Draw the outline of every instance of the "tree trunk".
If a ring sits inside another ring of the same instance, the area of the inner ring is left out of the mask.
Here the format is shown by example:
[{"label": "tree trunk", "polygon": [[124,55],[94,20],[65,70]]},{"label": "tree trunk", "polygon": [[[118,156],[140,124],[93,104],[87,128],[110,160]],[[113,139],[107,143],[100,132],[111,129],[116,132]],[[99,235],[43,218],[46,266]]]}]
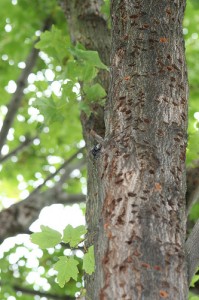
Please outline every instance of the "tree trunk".
[{"label": "tree trunk", "polygon": [[[187,119],[187,96],[188,92],[182,32],[182,22],[185,5],[185,0],[166,1],[112,0],[112,12],[111,79],[109,91],[109,99],[105,109],[105,138],[101,114],[92,114],[89,120],[82,116],[83,129],[88,151],[88,180],[87,221],[89,233],[88,240],[95,245],[96,270],[95,274],[86,279],[87,299],[92,300],[134,299],[138,300],[175,299],[187,299],[188,290],[185,251],[186,218],[185,207],[185,162]],[[103,50],[108,50],[107,36],[104,22],[96,6],[98,2],[87,0],[82,4],[65,0],[65,10],[70,22],[79,26],[69,30],[73,33],[73,40],[91,41],[87,48],[98,50],[102,60],[104,56]],[[97,136],[102,135],[103,140],[95,156],[90,149],[101,139]],[[93,27],[96,33],[96,23],[99,29],[98,34],[91,34]],[[104,37],[104,49],[102,45],[102,33]],[[77,11],[70,14],[74,8]],[[89,133],[94,130],[94,136]]]},{"label": "tree trunk", "polygon": [[112,29],[111,78],[109,98],[105,113],[105,119],[106,129],[104,142],[95,164],[99,195],[99,206],[102,210],[94,213],[100,216],[98,227],[99,232],[95,246],[96,250],[96,262],[95,291],[87,298],[96,299],[154,299],[187,299],[187,274],[184,250],[186,217],[185,210],[185,163],[187,116],[187,81],[182,33],[182,23],[185,1],[153,1],[124,1],[112,0]]}]

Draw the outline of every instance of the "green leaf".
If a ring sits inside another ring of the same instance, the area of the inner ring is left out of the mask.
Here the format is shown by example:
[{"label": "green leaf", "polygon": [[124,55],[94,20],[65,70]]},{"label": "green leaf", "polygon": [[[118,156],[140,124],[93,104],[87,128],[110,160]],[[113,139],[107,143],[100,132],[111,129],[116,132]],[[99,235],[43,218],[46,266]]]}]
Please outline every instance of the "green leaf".
[{"label": "green leaf", "polygon": [[75,228],[74,229],[71,225],[67,225],[65,229],[64,228],[63,242],[68,243],[69,243],[71,247],[74,247],[78,245],[83,239],[82,237],[87,231],[84,225],[81,225]]},{"label": "green leaf", "polygon": [[105,97],[106,95],[106,93],[103,87],[98,83],[94,84],[94,85],[90,87],[86,87],[85,86],[84,91],[86,94],[86,98],[90,101],[95,102]]},{"label": "green leaf", "polygon": [[79,262],[72,257],[69,258],[65,256],[61,256],[60,258],[59,256],[59,261],[54,265],[54,269],[58,272],[57,276],[57,280],[60,287],[64,287],[65,283],[67,283],[72,277],[76,282],[79,271],[77,267],[78,263]]},{"label": "green leaf", "polygon": [[77,80],[77,79],[80,75],[82,71],[80,66],[77,61],[73,60],[69,60],[67,63],[66,67],[66,71],[64,72],[65,76],[65,78],[67,78],[73,81]]},{"label": "green leaf", "polygon": [[62,85],[62,99],[70,101],[72,101],[76,100],[77,96],[78,95],[74,92],[73,91],[74,86],[75,86],[74,82],[70,81],[66,82],[68,83]]},{"label": "green leaf", "polygon": [[40,37],[40,41],[34,47],[43,51],[55,59],[60,63],[64,65],[65,65],[66,62],[70,55],[69,51],[67,50],[70,45],[70,41],[68,35],[67,37],[63,35],[62,30],[58,29],[53,25],[51,29],[51,31],[46,31],[42,33]]},{"label": "green leaf", "polygon": [[88,250],[87,254],[86,252],[83,258],[83,268],[87,274],[91,275],[94,271],[95,267],[94,252],[94,246],[90,246],[88,249]]},{"label": "green leaf", "polygon": [[71,48],[70,50],[74,57],[80,60],[84,60],[85,61],[92,66],[94,66],[100,69],[104,69],[108,71],[109,70],[107,66],[101,62],[99,55],[97,51],[83,50],[76,47],[75,48]]},{"label": "green leaf", "polygon": [[42,231],[37,233],[33,233],[31,236],[31,241],[36,244],[42,249],[54,247],[55,246],[61,242],[61,234],[57,231],[48,227],[48,226],[41,225],[41,227],[40,227]]},{"label": "green leaf", "polygon": [[199,213],[199,203],[197,202],[193,204],[190,210],[189,214],[189,218],[191,221],[195,221],[195,223],[198,219]]},{"label": "green leaf", "polygon": [[96,76],[98,72],[99,71],[95,68],[97,67],[94,67],[91,65],[85,63],[82,67],[82,73],[80,79],[80,80],[85,82],[89,82],[96,77]]},{"label": "green leaf", "polygon": [[[39,109],[40,113],[44,116],[46,123],[61,122],[65,119],[64,118],[62,114],[62,108],[64,104],[64,101],[60,101],[55,102],[51,95],[51,97],[49,98],[36,99],[33,103],[33,106]],[[58,102],[59,102],[60,105],[58,105]]]},{"label": "green leaf", "polygon": [[110,15],[110,0],[105,0],[102,2],[104,2],[102,6],[101,7],[101,13],[104,14],[104,15],[108,22],[108,26],[109,30],[111,28]]},{"label": "green leaf", "polygon": [[190,287],[195,287],[195,283],[199,281],[199,275],[195,274],[192,278],[190,285]]}]

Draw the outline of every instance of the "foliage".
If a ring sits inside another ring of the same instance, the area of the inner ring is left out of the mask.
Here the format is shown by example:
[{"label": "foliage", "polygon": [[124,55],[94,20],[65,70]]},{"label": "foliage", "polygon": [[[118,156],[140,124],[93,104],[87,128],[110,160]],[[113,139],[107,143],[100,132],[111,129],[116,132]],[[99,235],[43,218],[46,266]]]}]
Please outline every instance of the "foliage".
[{"label": "foliage", "polygon": [[[82,236],[86,234],[87,231],[83,225],[77,226],[79,227],[74,228],[70,225],[67,225],[63,231],[63,236],[57,231],[52,229],[47,226],[41,225],[41,232],[31,234],[31,238],[32,242],[38,245],[41,249],[50,248],[54,247],[61,242],[70,244],[71,249],[77,248],[80,243],[84,240]],[[68,256],[63,256],[59,257],[59,261],[54,265],[54,268],[57,272],[57,281],[60,287],[64,287],[65,283],[66,283],[72,278],[77,281],[79,271],[78,270],[77,266],[79,263],[74,257],[71,251]],[[83,261],[83,269],[86,273],[91,274],[94,272],[94,247],[90,246],[84,256]]]},{"label": "foliage", "polygon": [[[85,110],[88,114],[94,101],[104,105],[106,94],[102,86],[96,82],[96,77],[101,70],[105,71],[109,70],[101,61],[96,51],[89,51],[80,43],[72,45],[64,15],[56,0],[36,0],[32,1],[24,0],[1,0],[0,21],[0,68],[1,72],[0,81],[0,123],[2,122],[13,94],[10,84],[16,87],[16,83],[23,69],[25,61],[32,48],[33,44],[40,35],[40,41],[35,45],[40,51],[39,57],[32,73],[29,77],[22,102],[10,131],[7,143],[7,151],[11,151],[20,145],[25,139],[37,136],[37,142],[33,143],[22,152],[0,165],[1,171],[0,187],[1,191],[0,200],[0,205],[2,209],[25,198],[32,191],[78,149],[82,143],[81,125],[79,120],[80,110]],[[84,226],[73,227],[69,225],[64,229],[62,234],[55,230],[43,225],[41,231],[32,235],[32,240],[43,249],[39,249],[24,237],[22,243],[10,241],[11,247],[7,246],[7,250],[0,253],[0,265],[2,286],[0,290],[0,299],[5,300],[12,296],[17,299],[28,300],[33,300],[35,295],[22,292],[20,288],[28,289],[37,295],[37,291],[60,296],[73,296],[83,288],[82,278],[84,269],[90,275],[94,270],[94,250],[92,246],[85,250],[84,257],[82,250],[77,249],[78,245],[83,241],[86,231]],[[184,31],[190,88],[189,121],[187,159],[187,165],[194,166],[199,156],[199,118],[198,114],[199,80],[199,66],[197,62],[199,55],[199,24],[198,20],[199,8],[197,0],[188,0],[187,5],[184,26]],[[80,193],[85,190],[85,182],[86,172],[83,168],[78,174],[70,177],[63,187],[65,192],[69,194]],[[105,0],[101,12],[110,23],[110,1]],[[53,20],[53,27],[41,34],[41,30],[45,21],[49,17]],[[198,203],[190,211],[190,219],[196,221],[199,216]],[[60,175],[43,186],[42,191],[49,189],[59,180]],[[199,297],[191,293],[189,299],[194,300]],[[55,284],[55,274],[59,284]],[[198,279],[196,275],[193,279],[196,283]]]},{"label": "foliage", "polygon": [[[66,115],[65,110],[72,105],[70,101],[79,100],[84,96],[84,105],[80,105],[81,109],[85,107],[85,111],[89,112],[89,104],[95,102],[104,103],[100,100],[106,97],[106,93],[102,86],[98,83],[93,85],[93,81],[97,75],[99,70],[108,70],[107,66],[102,63],[97,52],[95,51],[88,51],[82,45],[78,43],[74,46],[71,45],[68,36],[63,34],[64,33],[53,25],[52,29],[41,34],[40,40],[36,45],[37,48],[45,52],[50,57],[52,62],[55,66],[59,65],[62,69],[57,77],[55,75],[55,81],[60,82],[60,90],[63,97],[59,100],[55,100],[55,94],[53,98],[45,98],[34,101],[33,105],[38,108],[44,117],[47,124],[50,124],[54,121],[62,121]],[[77,83],[83,83],[84,88],[83,89],[84,94],[81,96],[80,90],[77,86]],[[76,89],[76,93],[73,91]]]},{"label": "foliage", "polygon": [[199,280],[199,275],[194,275],[190,284],[190,287],[194,287],[196,282]]}]

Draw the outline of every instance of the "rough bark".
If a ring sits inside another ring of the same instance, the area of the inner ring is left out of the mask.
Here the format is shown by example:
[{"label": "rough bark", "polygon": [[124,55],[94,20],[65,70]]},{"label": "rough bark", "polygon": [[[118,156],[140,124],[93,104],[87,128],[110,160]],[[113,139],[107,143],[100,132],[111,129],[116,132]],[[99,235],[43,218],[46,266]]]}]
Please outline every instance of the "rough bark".
[{"label": "rough bark", "polygon": [[185,1],[149,1],[144,3],[140,1],[124,1],[112,0],[112,50],[111,59],[112,65],[110,91],[105,120],[106,128],[105,139],[98,157],[95,162],[97,189],[100,196],[98,210],[101,206],[103,210],[94,214],[99,217],[95,246],[97,254],[96,267],[97,275],[94,279],[94,289],[87,299],[159,299],[163,298],[174,299],[186,299],[188,286],[185,253],[185,230],[186,226],[185,199],[186,184],[185,179],[185,163],[187,116],[187,79],[185,66],[184,47],[182,32],[182,22],[185,5]]},{"label": "rough bark", "polygon": [[[103,2],[101,1],[88,0],[82,1],[74,0],[76,1],[62,0],[61,4],[65,13],[73,43],[80,42],[85,45],[86,49],[98,51],[100,57],[103,62],[104,63],[109,66],[110,56],[110,31],[108,28],[107,23],[103,16],[100,12],[100,8]],[[92,107],[93,111],[88,119],[84,113],[81,114],[81,119],[84,138],[86,142],[87,154],[87,168],[88,172],[87,174],[88,190],[86,206],[87,207],[86,214],[86,220],[89,234],[87,238],[87,245],[93,244],[98,238],[98,233],[99,220],[101,212],[101,206],[98,195],[98,186],[96,169],[94,166],[93,157],[91,153],[91,150],[97,142],[91,132],[92,131],[103,137],[105,132],[104,121],[104,108],[98,105]],[[97,278],[101,275],[98,271],[98,263],[96,263],[97,269],[94,275],[90,276],[85,276],[85,284],[87,292],[87,299],[99,299],[93,294],[96,289],[96,284]],[[107,72],[100,72],[99,76],[97,80],[103,85],[106,90],[108,90],[109,82],[109,76]],[[96,251],[95,256],[97,258],[98,253]]]},{"label": "rough bark", "polygon": [[[103,113],[92,114],[88,120],[82,115],[83,132],[87,143],[88,157],[88,175],[87,220],[90,241],[95,243],[96,269],[95,274],[86,279],[87,299],[187,299],[187,283],[185,253],[185,225],[186,221],[185,204],[185,159],[187,116],[187,84],[182,33],[182,23],[185,1],[151,1],[144,4],[140,1],[113,1],[112,6],[113,27],[112,38],[112,70],[109,102],[106,108],[106,136],[100,152],[94,159],[90,150],[97,141],[97,133],[104,138]],[[109,52],[107,40],[109,36],[105,29],[101,30],[99,8],[101,1],[86,0],[83,4],[64,0],[63,4],[73,42],[80,41],[89,49],[97,50],[103,60],[107,65]],[[96,24],[95,18],[99,21],[97,30],[92,31]],[[97,42],[102,40],[102,31],[104,35],[102,44]],[[103,55],[107,48],[108,54]]]}]

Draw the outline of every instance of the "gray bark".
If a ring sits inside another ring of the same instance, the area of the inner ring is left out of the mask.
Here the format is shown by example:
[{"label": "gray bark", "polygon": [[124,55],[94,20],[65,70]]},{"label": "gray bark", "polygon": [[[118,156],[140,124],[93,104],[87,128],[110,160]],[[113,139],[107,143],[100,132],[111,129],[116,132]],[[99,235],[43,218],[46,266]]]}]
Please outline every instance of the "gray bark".
[{"label": "gray bark", "polygon": [[[110,56],[110,31],[108,28],[107,23],[103,16],[100,12],[100,8],[103,2],[101,1],[88,0],[82,1],[74,0],[76,1],[65,0],[60,1],[66,16],[71,36],[73,43],[80,42],[85,45],[86,49],[98,51],[100,57],[103,62],[104,63],[109,66]],[[98,196],[98,187],[96,170],[94,167],[93,156],[92,158],[91,150],[97,142],[91,132],[93,132],[100,136],[104,137],[105,130],[104,123],[104,108],[96,104],[91,107],[92,112],[89,118],[83,113],[81,115],[81,119],[84,138],[86,142],[87,152],[87,167],[88,171],[87,175],[88,185],[88,190],[86,206],[87,207],[86,214],[86,220],[89,234],[87,238],[87,246],[91,245],[98,237],[97,233],[99,224],[99,220],[101,212],[100,203]],[[100,275],[97,270],[94,275],[90,276],[85,275],[85,282],[87,293],[87,299],[99,299],[93,294],[96,289],[96,282]],[[109,80],[109,76],[108,72],[100,72],[98,80],[108,92]],[[98,260],[97,253],[95,253],[96,261]],[[97,261],[96,262],[96,266],[98,266]]]},{"label": "gray bark", "polygon": [[[122,299],[143,299],[170,298],[187,299],[187,286],[185,250],[185,225],[186,221],[185,206],[185,157],[187,114],[187,84],[182,33],[182,24],[185,2],[175,1],[169,4],[165,1],[153,1],[144,5],[139,1],[112,1],[113,30],[112,77],[109,104],[106,109],[106,137],[100,154],[94,159],[90,150],[99,140],[98,135],[104,138],[103,109],[99,108],[88,120],[83,113],[81,118],[88,152],[88,176],[87,221],[89,232],[89,242],[95,244],[96,268],[95,274],[86,279],[87,299],[117,299],[123,297]],[[80,41],[89,49],[97,50],[104,63],[108,64],[110,47],[108,30],[103,26],[107,26],[99,12],[100,1],[96,2],[87,0],[82,4],[66,0],[61,1],[68,21],[73,42]],[[98,79],[108,87],[107,75]],[[130,297],[123,292],[130,287]],[[135,190],[129,192],[126,186]],[[123,256],[123,261],[115,262]],[[190,248],[189,254],[194,253]],[[128,251],[133,255],[127,256]],[[188,202],[190,198],[188,188]],[[124,293],[119,296],[118,291]],[[104,226],[107,237],[103,231]],[[131,283],[126,279],[130,278]]]},{"label": "gray bark", "polygon": [[182,22],[185,5],[185,1],[174,1],[168,5],[168,1],[152,1],[144,3],[140,1],[124,1],[112,0],[112,51],[111,56],[112,66],[109,100],[106,109],[106,134],[100,157],[96,165],[102,209],[97,247],[99,261],[98,267],[103,275],[96,281],[97,291],[93,294],[92,299],[159,299],[163,298],[174,299],[187,299],[188,286],[185,253],[185,231],[186,227],[185,198],[186,185],[185,178],[185,162],[187,119],[187,79],[185,66],[184,47],[182,32]]},{"label": "gray bark", "polygon": [[[165,1],[151,1],[144,4],[140,1],[112,1],[113,30],[112,35],[112,67],[109,102],[106,108],[106,135],[101,151],[97,159],[93,159],[92,154],[88,156],[88,194],[87,220],[90,233],[90,239],[94,241],[96,256],[96,272],[87,282],[87,299],[93,299],[187,299],[187,273],[184,249],[186,216],[185,211],[185,159],[187,116],[187,83],[184,59],[184,50],[182,34],[182,23],[185,1],[175,1],[169,4]],[[88,133],[92,128],[103,137],[99,132],[90,126],[84,126],[89,147],[92,141]]]}]

